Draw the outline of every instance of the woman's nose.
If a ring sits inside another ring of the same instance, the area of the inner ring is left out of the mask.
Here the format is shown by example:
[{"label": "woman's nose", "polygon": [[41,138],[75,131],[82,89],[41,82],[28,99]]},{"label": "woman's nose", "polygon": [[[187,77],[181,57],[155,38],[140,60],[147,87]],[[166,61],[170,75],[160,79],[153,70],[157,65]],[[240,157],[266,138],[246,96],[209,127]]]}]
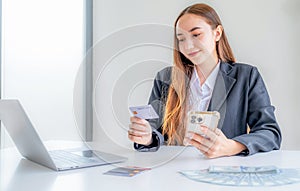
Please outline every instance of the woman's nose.
[{"label": "woman's nose", "polygon": [[190,39],[186,39],[185,48],[187,50],[194,48],[194,44],[192,40]]}]

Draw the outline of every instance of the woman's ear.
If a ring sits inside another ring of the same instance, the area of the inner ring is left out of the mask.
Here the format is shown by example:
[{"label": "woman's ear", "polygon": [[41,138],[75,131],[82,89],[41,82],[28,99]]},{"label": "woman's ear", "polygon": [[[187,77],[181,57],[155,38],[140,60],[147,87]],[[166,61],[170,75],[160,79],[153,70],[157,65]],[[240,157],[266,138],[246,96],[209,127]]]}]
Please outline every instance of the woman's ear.
[{"label": "woman's ear", "polygon": [[215,30],[215,40],[217,43],[220,39],[222,35],[223,29],[224,28],[220,25],[218,25]]}]

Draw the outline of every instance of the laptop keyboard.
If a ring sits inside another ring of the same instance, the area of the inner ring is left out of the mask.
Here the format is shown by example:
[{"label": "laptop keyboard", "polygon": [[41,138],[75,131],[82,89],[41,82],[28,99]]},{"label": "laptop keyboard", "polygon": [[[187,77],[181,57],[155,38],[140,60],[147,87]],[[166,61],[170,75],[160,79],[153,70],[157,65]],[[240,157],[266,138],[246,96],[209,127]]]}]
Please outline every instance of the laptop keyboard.
[{"label": "laptop keyboard", "polygon": [[85,157],[80,156],[72,153],[61,150],[56,150],[54,151],[49,151],[49,153],[55,164],[60,167],[74,167],[87,166],[99,164],[100,160],[100,159],[97,160]]}]

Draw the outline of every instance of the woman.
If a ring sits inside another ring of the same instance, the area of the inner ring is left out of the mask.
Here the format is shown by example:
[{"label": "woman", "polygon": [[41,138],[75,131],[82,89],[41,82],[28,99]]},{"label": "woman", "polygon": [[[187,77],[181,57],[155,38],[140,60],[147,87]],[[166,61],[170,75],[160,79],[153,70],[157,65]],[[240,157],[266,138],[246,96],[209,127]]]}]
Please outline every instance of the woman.
[{"label": "woman", "polygon": [[[169,145],[182,145],[186,143],[194,146],[210,159],[223,156],[230,156],[238,154],[251,155],[260,151],[269,151],[280,148],[281,138],[281,133],[274,114],[275,109],[271,104],[266,88],[257,68],[249,65],[236,63],[221,22],[216,12],[210,6],[203,4],[195,4],[182,11],[175,22],[174,49],[174,66],[163,69],[157,74],[149,101],[160,115],[159,119],[146,121],[132,116],[128,136],[134,143],[134,147],[140,151],[155,151],[165,142]],[[218,111],[221,116],[217,129],[213,130],[201,125],[202,135],[191,132],[186,133],[186,121],[187,113],[192,110],[201,111]]]}]

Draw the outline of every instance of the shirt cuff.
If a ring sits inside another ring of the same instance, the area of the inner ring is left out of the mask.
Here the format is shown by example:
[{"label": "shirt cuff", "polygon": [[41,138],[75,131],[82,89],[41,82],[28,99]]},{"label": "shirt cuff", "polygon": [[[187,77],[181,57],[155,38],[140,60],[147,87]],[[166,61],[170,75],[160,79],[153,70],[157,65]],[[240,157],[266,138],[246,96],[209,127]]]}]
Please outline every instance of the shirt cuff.
[{"label": "shirt cuff", "polygon": [[248,156],[249,155],[249,151],[250,150],[246,149],[241,152],[236,155],[240,156]]},{"label": "shirt cuff", "polygon": [[154,132],[152,132],[152,143],[149,145],[144,145],[136,143],[134,143],[134,147],[137,151],[144,152],[153,152],[157,151],[160,147],[160,143],[159,136]]}]

